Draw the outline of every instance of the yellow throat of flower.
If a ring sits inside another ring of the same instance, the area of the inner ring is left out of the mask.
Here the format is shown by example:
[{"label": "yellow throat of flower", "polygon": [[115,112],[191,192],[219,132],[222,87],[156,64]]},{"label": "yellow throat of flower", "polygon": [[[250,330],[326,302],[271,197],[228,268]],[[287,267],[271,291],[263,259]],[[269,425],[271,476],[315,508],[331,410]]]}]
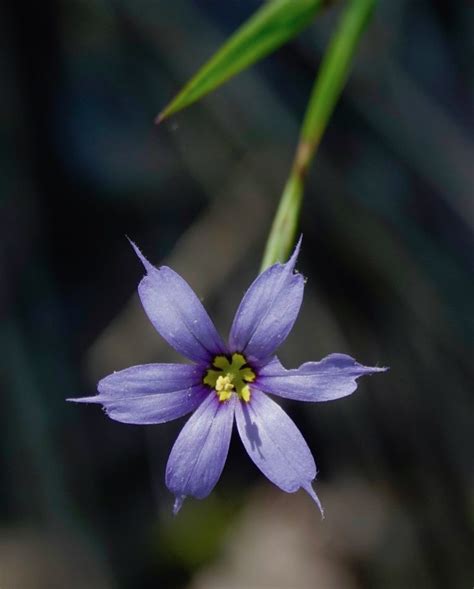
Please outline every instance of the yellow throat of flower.
[{"label": "yellow throat of flower", "polygon": [[232,394],[236,393],[241,400],[248,402],[251,394],[249,384],[255,380],[255,374],[247,364],[245,357],[242,354],[234,353],[230,360],[225,356],[216,356],[213,361],[212,368],[207,370],[203,380],[204,383],[214,389],[220,401],[225,401],[231,398]]}]

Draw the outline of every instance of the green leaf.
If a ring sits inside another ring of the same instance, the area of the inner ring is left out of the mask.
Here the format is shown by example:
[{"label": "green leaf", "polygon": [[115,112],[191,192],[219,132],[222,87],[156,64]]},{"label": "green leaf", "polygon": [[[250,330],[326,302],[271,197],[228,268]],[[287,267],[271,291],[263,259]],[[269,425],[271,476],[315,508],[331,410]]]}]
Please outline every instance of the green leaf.
[{"label": "green leaf", "polygon": [[156,119],[157,123],[188,106],[223,84],[227,80],[267,55],[295,36],[305,27],[310,24],[323,4],[325,0],[272,0],[267,2],[245,23],[232,36],[197,73],[181,91],[165,108]]},{"label": "green leaf", "polygon": [[277,261],[283,262],[287,259],[295,241],[307,170],[313,159],[327,125],[347,79],[360,38],[370,19],[377,0],[351,0],[342,16],[337,29],[324,55],[307,107],[291,171],[286,183],[268,238],[261,266],[261,272]]},{"label": "green leaf", "polygon": [[300,140],[309,143],[309,147],[314,149],[318,145],[347,79],[360,38],[370,20],[377,0],[351,0],[343,14],[341,20],[324,56],[309,102],[302,127]]}]

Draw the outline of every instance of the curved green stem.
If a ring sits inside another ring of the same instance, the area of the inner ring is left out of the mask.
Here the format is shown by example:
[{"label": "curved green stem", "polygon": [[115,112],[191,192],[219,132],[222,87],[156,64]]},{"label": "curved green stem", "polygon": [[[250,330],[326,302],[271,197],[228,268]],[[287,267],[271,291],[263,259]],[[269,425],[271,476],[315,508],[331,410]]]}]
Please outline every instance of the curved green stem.
[{"label": "curved green stem", "polygon": [[261,266],[261,271],[278,261],[286,260],[294,244],[304,190],[306,173],[313,159],[336,103],[343,89],[360,38],[371,16],[376,0],[352,0],[344,12],[337,29],[324,55],[309,101],[300,133],[299,140],[291,170],[282,195],[268,238]]}]

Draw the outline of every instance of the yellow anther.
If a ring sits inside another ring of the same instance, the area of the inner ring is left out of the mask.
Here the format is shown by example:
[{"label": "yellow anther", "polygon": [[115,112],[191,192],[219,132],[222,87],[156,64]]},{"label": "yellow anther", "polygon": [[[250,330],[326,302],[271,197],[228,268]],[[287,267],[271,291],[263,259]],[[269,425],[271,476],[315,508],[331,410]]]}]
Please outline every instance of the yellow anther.
[{"label": "yellow anther", "polygon": [[246,385],[242,387],[240,391],[240,396],[245,402],[249,402],[250,400],[250,389],[249,385]]},{"label": "yellow anther", "polygon": [[246,402],[250,402],[251,392],[249,383],[253,382],[256,376],[252,369],[247,365],[245,357],[242,354],[234,353],[230,360],[225,356],[216,356],[213,361],[212,367],[207,370],[202,382],[214,389],[220,401],[225,401],[231,398],[232,394],[236,393],[240,399]]},{"label": "yellow anther", "polygon": [[218,395],[220,401],[228,400],[231,396],[235,389],[232,383],[233,375],[226,374],[225,376],[220,375],[217,379],[215,386],[215,390]]},{"label": "yellow anther", "polygon": [[234,390],[234,385],[232,384],[233,376],[228,374],[224,376],[219,376],[217,379],[215,387],[216,391],[220,392],[223,391],[229,391]]}]

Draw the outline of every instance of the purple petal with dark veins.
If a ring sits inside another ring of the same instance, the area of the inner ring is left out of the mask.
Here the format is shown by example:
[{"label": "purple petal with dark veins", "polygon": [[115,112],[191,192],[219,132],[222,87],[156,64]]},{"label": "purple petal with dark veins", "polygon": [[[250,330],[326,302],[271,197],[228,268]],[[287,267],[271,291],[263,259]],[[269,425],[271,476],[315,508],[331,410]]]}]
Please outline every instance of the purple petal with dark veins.
[{"label": "purple petal with dark veins", "polygon": [[295,400],[313,402],[334,400],[351,394],[357,389],[357,377],[387,371],[385,367],[367,367],[360,364],[348,355],[335,353],[328,356],[318,362],[308,362],[296,369],[286,370],[276,358],[260,370],[255,384],[262,390],[268,393]]},{"label": "purple petal with dark veins", "polygon": [[294,423],[284,411],[273,401],[263,393],[252,386],[252,395],[249,403],[237,403],[235,412],[238,431],[244,445],[250,457],[256,465],[269,480],[286,492],[294,492],[301,488],[307,491],[319,508],[323,512],[320,502],[311,484],[316,476],[316,466],[311,453],[302,435]]},{"label": "purple petal with dark veins", "polygon": [[185,498],[191,496],[200,499],[204,498],[212,491],[222,472],[227,456],[233,425],[235,401],[234,397],[224,402],[220,402],[215,392],[211,392],[205,400],[190,418],[181,431],[170,453],[166,470],[166,483],[169,489],[176,497],[174,508],[174,513],[178,512]]},{"label": "purple petal with dark veins", "polygon": [[301,238],[287,264],[275,264],[259,275],[246,292],[237,311],[230,331],[229,344],[231,350],[243,353],[250,362],[261,364],[268,360],[287,337],[292,328],[298,314],[302,301],[304,286],[304,278],[299,274],[293,273],[301,242]]},{"label": "purple petal with dark veins", "polygon": [[101,380],[98,385],[99,394],[91,397],[68,399],[71,401],[85,403],[101,403],[110,418],[126,423],[141,424],[150,424],[161,423],[175,419],[187,414],[199,406],[208,393],[208,388],[201,384],[202,370],[196,366],[180,364],[149,364],[129,368],[112,374]]},{"label": "purple petal with dark veins", "polygon": [[139,295],[144,308],[151,322],[164,339],[176,350],[191,360],[207,362],[216,355],[227,353],[226,346],[217,332],[209,316],[194,292],[184,279],[171,269],[165,266],[156,269],[143,255],[135,244],[131,242],[133,248],[145,267],[147,274],[140,283],[138,289]]}]

